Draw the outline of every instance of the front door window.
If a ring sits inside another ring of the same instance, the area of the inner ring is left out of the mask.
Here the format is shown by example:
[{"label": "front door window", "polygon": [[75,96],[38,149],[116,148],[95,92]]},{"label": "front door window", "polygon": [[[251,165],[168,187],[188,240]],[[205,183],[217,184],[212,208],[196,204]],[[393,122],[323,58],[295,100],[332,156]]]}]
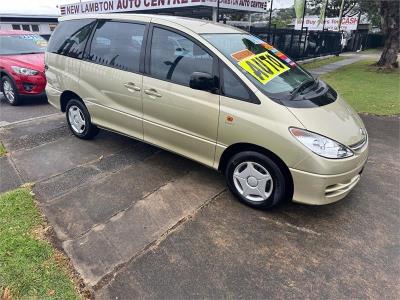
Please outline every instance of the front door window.
[{"label": "front door window", "polygon": [[152,43],[150,58],[150,76],[163,80],[171,81],[178,84],[189,86],[190,75],[194,72],[203,72],[212,74],[213,62],[213,57],[196,44],[185,37],[174,32],[156,27],[153,32]]}]

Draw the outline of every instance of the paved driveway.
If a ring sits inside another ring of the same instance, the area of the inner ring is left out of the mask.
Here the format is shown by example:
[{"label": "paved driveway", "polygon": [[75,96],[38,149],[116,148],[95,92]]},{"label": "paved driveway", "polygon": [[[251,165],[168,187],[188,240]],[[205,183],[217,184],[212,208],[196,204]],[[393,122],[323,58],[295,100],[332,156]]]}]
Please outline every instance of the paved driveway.
[{"label": "paved driveway", "polygon": [[0,91],[0,127],[8,125],[13,123],[20,122],[25,120],[34,118],[38,118],[52,114],[57,113],[57,110],[47,103],[47,97],[38,97],[24,98],[22,104],[17,108],[12,106],[7,103],[2,93]]},{"label": "paved driveway", "polygon": [[399,230],[399,118],[364,117],[370,135],[371,156],[360,183],[346,199],[333,205],[318,207],[289,204],[273,211],[257,211],[239,204],[226,189],[222,175],[188,160],[145,144],[105,131],[92,141],[82,141],[70,135],[65,125],[64,116],[57,114],[4,127],[0,131],[0,138],[10,153],[1,163],[1,181],[3,190],[24,182],[36,182],[35,191],[40,206],[54,228],[60,245],[70,257],[75,267],[99,299],[158,298],[337,298],[398,298],[400,294]]}]

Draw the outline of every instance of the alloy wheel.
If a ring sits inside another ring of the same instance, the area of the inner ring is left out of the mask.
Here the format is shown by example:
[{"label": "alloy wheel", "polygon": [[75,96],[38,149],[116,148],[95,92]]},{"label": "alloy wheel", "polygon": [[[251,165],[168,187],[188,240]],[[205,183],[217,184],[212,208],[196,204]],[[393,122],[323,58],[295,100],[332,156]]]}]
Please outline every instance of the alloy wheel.
[{"label": "alloy wheel", "polygon": [[8,80],[4,80],[3,83],[3,88],[4,94],[7,100],[11,103],[13,103],[15,99],[15,93],[13,88]]}]

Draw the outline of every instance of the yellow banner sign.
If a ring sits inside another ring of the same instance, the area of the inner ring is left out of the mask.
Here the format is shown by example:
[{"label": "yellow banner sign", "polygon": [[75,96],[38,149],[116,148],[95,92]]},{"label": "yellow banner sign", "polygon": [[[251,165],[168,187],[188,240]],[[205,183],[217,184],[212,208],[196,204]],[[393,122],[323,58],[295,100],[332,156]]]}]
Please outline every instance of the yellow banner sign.
[{"label": "yellow banner sign", "polygon": [[239,65],[259,81],[263,84],[265,84],[278,75],[285,72],[290,69],[280,60],[271,54],[267,52],[263,52],[263,53],[246,58],[240,61]]}]

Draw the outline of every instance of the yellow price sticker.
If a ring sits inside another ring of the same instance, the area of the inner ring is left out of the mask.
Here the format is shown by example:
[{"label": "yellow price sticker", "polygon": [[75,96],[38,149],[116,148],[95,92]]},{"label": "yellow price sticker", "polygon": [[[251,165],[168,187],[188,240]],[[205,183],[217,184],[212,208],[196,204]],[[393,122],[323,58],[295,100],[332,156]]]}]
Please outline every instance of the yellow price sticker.
[{"label": "yellow price sticker", "polygon": [[47,41],[40,40],[36,42],[39,47],[47,47],[48,43]]},{"label": "yellow price sticker", "polygon": [[263,53],[251,56],[240,61],[239,65],[260,82],[264,85],[275,77],[291,69],[284,64],[284,63],[274,56],[267,52],[263,52]]}]

